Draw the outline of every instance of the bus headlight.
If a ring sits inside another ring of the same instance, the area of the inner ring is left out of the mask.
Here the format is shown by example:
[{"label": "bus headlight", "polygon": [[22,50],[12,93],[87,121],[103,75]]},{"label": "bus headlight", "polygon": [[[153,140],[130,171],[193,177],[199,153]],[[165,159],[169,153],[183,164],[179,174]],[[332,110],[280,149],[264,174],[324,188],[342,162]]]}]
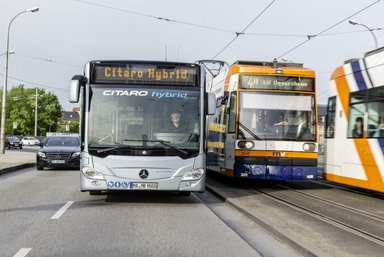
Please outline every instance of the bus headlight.
[{"label": "bus headlight", "polygon": [[204,174],[204,169],[200,168],[201,169],[195,169],[191,171],[186,172],[183,176],[182,181],[197,180],[199,180]]},{"label": "bus headlight", "polygon": [[303,150],[309,152],[314,152],[316,149],[316,145],[313,143],[307,143],[303,144]]},{"label": "bus headlight", "polygon": [[241,149],[253,149],[255,145],[254,142],[250,141],[239,141],[238,143],[238,147]]},{"label": "bus headlight", "polygon": [[86,167],[85,166],[82,170],[82,172],[88,179],[92,179],[101,180],[105,179],[103,174],[98,170],[94,168]]}]

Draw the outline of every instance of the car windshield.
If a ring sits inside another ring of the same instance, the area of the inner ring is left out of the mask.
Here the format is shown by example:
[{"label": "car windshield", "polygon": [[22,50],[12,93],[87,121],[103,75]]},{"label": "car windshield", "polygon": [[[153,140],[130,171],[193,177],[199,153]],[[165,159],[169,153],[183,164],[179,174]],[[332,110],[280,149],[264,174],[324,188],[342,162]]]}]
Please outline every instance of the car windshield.
[{"label": "car windshield", "polygon": [[50,146],[79,146],[79,139],[75,137],[50,137],[52,138],[48,138],[45,145],[49,147]]},{"label": "car windshield", "polygon": [[16,137],[8,137],[8,140],[11,142],[19,142],[20,140]]}]

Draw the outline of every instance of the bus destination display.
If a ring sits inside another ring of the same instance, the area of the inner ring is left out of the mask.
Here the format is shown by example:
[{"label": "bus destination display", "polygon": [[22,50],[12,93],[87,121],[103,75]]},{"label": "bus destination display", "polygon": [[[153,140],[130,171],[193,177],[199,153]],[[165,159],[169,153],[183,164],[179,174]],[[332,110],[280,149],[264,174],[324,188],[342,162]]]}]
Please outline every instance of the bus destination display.
[{"label": "bus destination display", "polygon": [[314,79],[312,78],[295,77],[281,76],[269,76],[247,75],[240,75],[240,87],[244,89],[259,89],[278,90],[301,91],[306,91],[310,92],[314,91]]},{"label": "bus destination display", "polygon": [[198,66],[178,65],[159,65],[148,63],[94,63],[91,76],[92,80],[91,83],[96,84],[128,84],[151,85],[166,85],[189,86],[197,86],[197,74]]}]

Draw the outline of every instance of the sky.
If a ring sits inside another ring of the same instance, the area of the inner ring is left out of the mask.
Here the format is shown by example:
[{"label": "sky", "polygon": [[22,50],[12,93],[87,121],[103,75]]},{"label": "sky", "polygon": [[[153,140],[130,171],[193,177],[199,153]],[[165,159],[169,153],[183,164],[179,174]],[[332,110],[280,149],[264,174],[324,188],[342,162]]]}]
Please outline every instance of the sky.
[{"label": "sky", "polygon": [[[64,110],[69,111],[78,105],[68,103],[68,89],[70,80],[74,75],[83,74],[84,64],[91,60],[161,60],[191,62],[204,59],[212,59],[221,60],[231,64],[238,60],[259,61],[285,60],[302,63],[308,68],[315,69],[317,76],[318,103],[325,104],[328,97],[328,81],[333,70],[347,59],[363,57],[365,53],[374,49],[374,37],[362,26],[349,24],[347,20],[355,20],[371,28],[376,35],[379,47],[384,46],[384,0],[239,0],[235,1],[223,0],[196,0],[192,1],[160,0],[24,0],[12,1],[0,0],[0,55],[6,51],[7,28],[13,17],[22,11],[36,6],[40,8],[38,12],[22,14],[12,22],[9,39],[10,49],[15,52],[9,56],[8,91],[15,85],[24,84],[26,88],[40,87],[57,95]],[[0,58],[0,85],[3,85],[4,54]]]}]

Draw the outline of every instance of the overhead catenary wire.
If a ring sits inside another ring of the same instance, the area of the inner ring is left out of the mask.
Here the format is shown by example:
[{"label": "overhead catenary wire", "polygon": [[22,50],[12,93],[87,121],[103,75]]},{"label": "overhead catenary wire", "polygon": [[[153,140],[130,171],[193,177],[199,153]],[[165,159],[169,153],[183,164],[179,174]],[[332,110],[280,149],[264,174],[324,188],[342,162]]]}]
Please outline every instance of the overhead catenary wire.
[{"label": "overhead catenary wire", "polygon": [[279,59],[288,54],[292,52],[297,49],[303,45],[307,43],[314,38],[319,36],[330,30],[335,27],[344,22],[348,20],[354,16],[362,12],[376,4],[382,1],[380,0],[378,0],[374,2],[356,12],[349,16],[334,24],[330,26],[318,33],[313,35],[308,35],[306,40],[300,43],[282,54],[275,58]]},{"label": "overhead catenary wire", "polygon": [[140,12],[119,8],[101,4],[99,4],[87,1],[81,0],[73,0],[75,1],[90,5],[96,6],[109,9],[132,14],[145,17],[151,18],[168,22],[184,24],[185,25],[197,27],[206,29],[219,31],[233,34],[237,32],[221,28],[210,26],[193,23],[177,20],[172,19],[164,17],[152,15],[153,14],[148,14]]},{"label": "overhead catenary wire", "polygon": [[[39,86],[39,87],[48,89],[57,90],[68,91],[68,89],[66,88],[62,88],[50,86],[44,84],[38,83],[33,82],[18,78],[10,76],[7,76],[11,79],[18,82],[24,83],[32,87],[34,87]],[[5,75],[1,73],[0,73],[1,76]]]},{"label": "overhead catenary wire", "polygon": [[24,54],[16,52],[15,51],[14,55],[24,57],[35,59],[43,60],[43,61],[59,64],[66,65],[76,67],[83,67],[82,65],[78,65],[64,62],[53,60],[55,59],[51,59],[40,57]]},{"label": "overhead catenary wire", "polygon": [[[146,13],[139,12],[111,6],[103,4],[100,4],[83,0],[74,0],[74,1],[89,5],[91,5],[99,7],[113,10],[132,14],[145,17],[163,21],[177,23],[190,26],[211,30],[233,34],[237,37],[238,35],[253,36],[260,36],[283,37],[300,37],[307,38],[312,35],[302,34],[294,34],[272,33],[262,33],[250,32],[246,33],[245,31],[239,32],[218,27],[206,25],[187,22],[181,20],[177,20],[165,17],[158,16]],[[329,36],[334,35],[354,33],[366,31],[367,30],[355,30],[357,31],[342,32],[338,32],[323,34],[320,36]],[[384,30],[384,28],[375,28],[371,30]]]},{"label": "overhead catenary wire", "polygon": [[237,35],[222,49],[214,56],[211,58],[214,59],[218,56],[230,46],[240,35],[244,34],[244,33],[255,21],[261,17],[261,15],[265,13],[273,4],[276,0],[272,0],[255,18],[240,32],[235,34]]}]

